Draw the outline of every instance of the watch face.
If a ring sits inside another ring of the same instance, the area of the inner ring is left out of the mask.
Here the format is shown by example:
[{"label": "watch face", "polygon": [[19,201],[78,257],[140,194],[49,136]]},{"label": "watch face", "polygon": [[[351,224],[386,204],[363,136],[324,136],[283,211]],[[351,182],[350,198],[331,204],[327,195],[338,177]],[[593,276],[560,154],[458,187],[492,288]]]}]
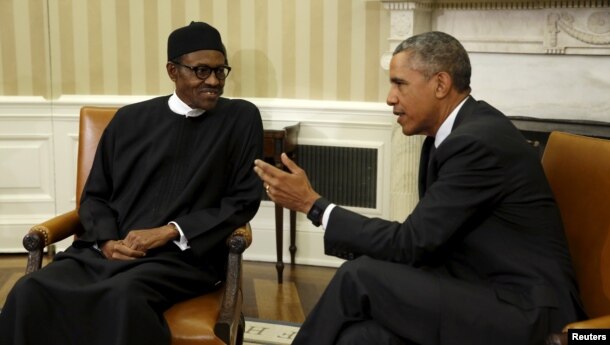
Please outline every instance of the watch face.
[{"label": "watch face", "polygon": [[313,225],[318,226],[320,225],[320,220],[322,212],[322,211],[318,206],[314,204],[309,212],[307,216],[310,221],[312,221]]}]

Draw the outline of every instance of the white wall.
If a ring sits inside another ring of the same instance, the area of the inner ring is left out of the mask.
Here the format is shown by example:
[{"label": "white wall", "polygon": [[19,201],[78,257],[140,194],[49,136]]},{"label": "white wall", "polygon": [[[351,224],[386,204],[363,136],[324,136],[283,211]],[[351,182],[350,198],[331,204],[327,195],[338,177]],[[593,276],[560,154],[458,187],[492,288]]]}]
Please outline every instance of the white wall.
[{"label": "white wall", "polygon": [[472,53],[470,55],[473,68],[472,83],[473,95],[488,102],[509,115],[531,116],[542,118],[591,120],[610,122],[610,56],[583,56],[579,55],[569,56],[521,54]]}]

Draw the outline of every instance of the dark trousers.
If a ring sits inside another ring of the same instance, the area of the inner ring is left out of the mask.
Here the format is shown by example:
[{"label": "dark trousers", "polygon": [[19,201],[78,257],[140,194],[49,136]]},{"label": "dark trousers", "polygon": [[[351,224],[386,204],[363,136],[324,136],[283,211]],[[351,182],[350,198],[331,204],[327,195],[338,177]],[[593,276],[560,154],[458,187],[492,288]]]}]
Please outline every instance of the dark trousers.
[{"label": "dark trousers", "polygon": [[497,298],[495,290],[489,287],[465,282],[451,277],[443,270],[427,270],[396,263],[377,260],[364,256],[344,263],[338,270],[316,306],[308,316],[293,342],[296,345],[416,344],[425,345],[448,344],[486,344],[538,344],[542,339],[530,339],[533,325],[540,326],[537,312],[524,311]]}]

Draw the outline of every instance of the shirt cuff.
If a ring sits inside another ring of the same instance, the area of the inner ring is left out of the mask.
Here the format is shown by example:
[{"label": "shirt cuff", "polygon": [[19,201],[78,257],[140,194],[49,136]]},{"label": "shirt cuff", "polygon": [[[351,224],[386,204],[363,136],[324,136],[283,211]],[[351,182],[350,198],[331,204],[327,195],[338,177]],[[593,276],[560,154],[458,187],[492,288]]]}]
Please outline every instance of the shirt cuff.
[{"label": "shirt cuff", "polygon": [[176,222],[170,222],[167,224],[171,224],[175,226],[181,237],[177,240],[172,241],[183,251],[190,248],[190,246],[188,243],[188,241],[181,228]]},{"label": "shirt cuff", "polygon": [[323,214],[322,221],[322,225],[324,230],[326,230],[328,224],[331,211],[337,206],[336,205],[331,203],[328,206],[325,210]]}]

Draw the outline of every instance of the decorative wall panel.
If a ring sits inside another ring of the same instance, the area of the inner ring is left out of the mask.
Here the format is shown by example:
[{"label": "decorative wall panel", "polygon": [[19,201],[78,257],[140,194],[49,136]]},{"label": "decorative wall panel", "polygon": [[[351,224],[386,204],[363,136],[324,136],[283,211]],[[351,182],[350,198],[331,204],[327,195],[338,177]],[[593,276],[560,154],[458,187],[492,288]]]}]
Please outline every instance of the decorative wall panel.
[{"label": "decorative wall panel", "polygon": [[0,134],[0,161],[2,165],[0,172],[0,202],[53,202],[52,190],[53,180],[51,157],[51,135],[12,135]]}]

